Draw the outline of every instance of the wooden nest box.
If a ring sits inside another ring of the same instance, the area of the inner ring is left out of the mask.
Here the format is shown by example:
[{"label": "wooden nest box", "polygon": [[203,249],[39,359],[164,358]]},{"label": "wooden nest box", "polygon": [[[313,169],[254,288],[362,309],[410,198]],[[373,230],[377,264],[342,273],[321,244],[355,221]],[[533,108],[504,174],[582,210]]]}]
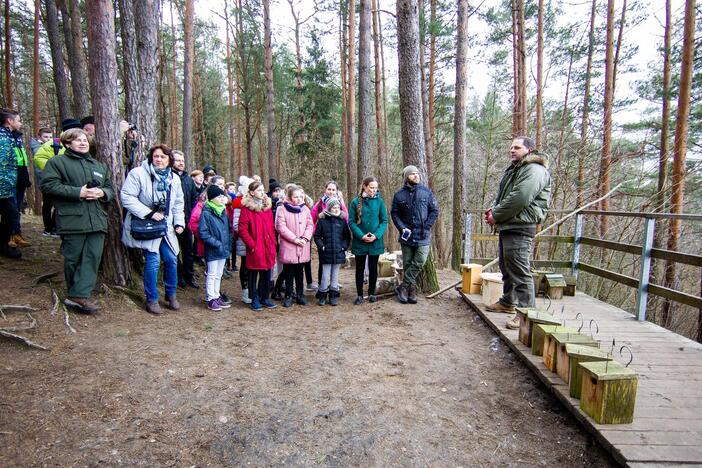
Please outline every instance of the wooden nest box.
[{"label": "wooden nest box", "polygon": [[482,270],[482,265],[478,264],[461,264],[462,278],[462,292],[465,294],[480,294],[481,290],[482,280],[481,276]]},{"label": "wooden nest box", "polygon": [[543,288],[543,279],[546,274],[552,274],[555,272],[551,270],[538,269],[534,269],[536,270],[532,270],[532,275],[534,283],[534,290],[536,295],[543,294],[546,292]]},{"label": "wooden nest box", "polygon": [[576,329],[559,325],[534,324],[532,331],[531,347],[533,355],[539,356],[543,355],[544,344],[546,337],[556,333],[578,333]]},{"label": "wooden nest box", "polygon": [[586,362],[612,361],[611,355],[605,351],[594,347],[571,343],[566,344],[566,345],[566,350],[569,360],[569,393],[571,397],[580,399],[581,395],[583,368],[578,364]]},{"label": "wooden nest box", "polygon": [[542,281],[544,293],[549,297],[554,300],[558,299],[562,299],[565,289],[567,285],[565,280],[562,274],[551,273],[553,274],[545,274]]},{"label": "wooden nest box", "polygon": [[575,276],[569,275],[564,276],[564,277],[566,284],[566,286],[563,292],[564,295],[572,297],[576,295],[576,288],[577,280]]},{"label": "wooden nest box", "polygon": [[[553,372],[558,372],[559,360],[563,361],[567,361],[567,355],[565,351],[565,344],[572,343],[595,347],[599,347],[599,342],[588,336],[577,333],[554,333],[545,337],[543,351],[543,361],[546,367]],[[567,363],[561,362],[561,373],[558,375],[567,382],[567,367]]]},{"label": "wooden nest box", "polygon": [[601,361],[579,363],[583,370],[580,406],[581,410],[590,416],[599,424],[625,424],[632,423],[636,398],[638,378],[634,371],[614,361]]},{"label": "wooden nest box", "polygon": [[562,321],[544,311],[534,308],[525,308],[519,307],[515,309],[520,320],[519,335],[519,339],[526,347],[531,347],[532,343],[532,337],[533,329],[535,324],[555,325],[560,325]]}]

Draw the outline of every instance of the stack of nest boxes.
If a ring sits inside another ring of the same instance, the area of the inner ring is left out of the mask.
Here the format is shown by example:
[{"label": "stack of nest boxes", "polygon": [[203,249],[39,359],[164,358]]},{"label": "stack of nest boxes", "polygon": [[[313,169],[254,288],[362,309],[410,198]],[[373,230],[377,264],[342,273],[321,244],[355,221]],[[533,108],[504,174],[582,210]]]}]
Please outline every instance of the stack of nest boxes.
[{"label": "stack of nest boxes", "polygon": [[[376,294],[379,295],[393,293],[402,280],[402,255],[401,251],[397,251],[390,253],[385,253],[380,256],[378,264],[378,277],[376,285]],[[346,263],[345,267],[350,268],[355,267],[355,256],[347,252]]]},{"label": "stack of nest boxes", "polygon": [[531,347],[533,355],[542,355],[545,366],[556,374],[569,385],[570,396],[580,399],[580,409],[599,424],[627,424],[633,422],[633,418],[637,388],[637,374],[627,367],[612,360],[612,354],[599,349],[599,342],[593,338],[579,333],[573,328],[561,326],[559,320],[546,312],[531,308],[518,308],[517,313],[520,318],[519,340],[525,345]]}]

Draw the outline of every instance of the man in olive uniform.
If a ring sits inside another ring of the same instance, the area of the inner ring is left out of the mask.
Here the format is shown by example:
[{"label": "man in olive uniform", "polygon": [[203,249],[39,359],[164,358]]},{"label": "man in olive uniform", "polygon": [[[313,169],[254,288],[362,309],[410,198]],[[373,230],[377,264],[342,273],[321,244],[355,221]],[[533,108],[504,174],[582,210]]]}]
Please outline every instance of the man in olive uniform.
[{"label": "man in olive uniform", "polygon": [[[548,170],[548,158],[536,151],[534,143],[530,138],[520,136],[513,140],[510,151],[511,163],[502,176],[494,206],[485,212],[485,222],[497,229],[499,236],[499,265],[503,278],[503,296],[495,303],[487,306],[487,310],[494,312],[514,313],[516,307],[533,307],[535,302],[534,285],[530,270],[530,259],[532,251],[532,242],[536,232],[536,226],[545,220],[549,205],[551,179]],[[512,329],[520,328],[517,316],[507,322],[506,327]]]}]

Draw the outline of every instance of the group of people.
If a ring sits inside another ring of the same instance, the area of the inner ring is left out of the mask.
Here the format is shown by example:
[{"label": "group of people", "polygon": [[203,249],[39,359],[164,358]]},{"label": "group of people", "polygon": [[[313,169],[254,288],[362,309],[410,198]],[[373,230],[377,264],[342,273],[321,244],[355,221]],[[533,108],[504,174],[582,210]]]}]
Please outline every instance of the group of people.
[{"label": "group of people", "polygon": [[[205,297],[208,309],[218,311],[231,306],[232,301],[221,289],[221,277],[235,270],[238,257],[243,301],[255,310],[278,307],[271,299],[282,300],[282,306],[305,305],[305,283],[315,291],[319,305],[337,305],[340,290],[339,271],[349,249],[355,258],[356,305],[364,303],[363,288],[367,280],[367,301],[375,303],[379,256],[385,251],[383,238],[388,226],[388,213],[376,177],[366,177],[348,207],[335,181],[326,182],[321,196],[313,201],[297,183],[283,186],[271,178],[267,191],[259,176],[240,176],[237,183],[228,183],[209,166],[189,173],[185,171],[185,154],[161,144],[151,147],[144,162],[132,169],[134,146],[125,144],[125,169],[130,169],[119,194],[114,192],[110,170],[90,154],[94,122],[90,116],[82,120],[64,119],[60,138],[53,138],[50,129],[42,129],[31,143],[37,179],[43,195],[44,235],[61,237],[67,290],[65,305],[90,314],[99,308],[92,298],[108,226],[108,205],[119,195],[123,210],[122,242],[128,247],[141,250],[144,258],[143,281],[147,312],[162,314],[157,282],[162,263],[166,307],[175,311],[181,307],[176,297],[178,288],[198,288],[194,267],[197,258],[205,263]],[[536,151],[532,139],[520,136],[513,141],[510,153],[511,163],[501,179],[495,204],[485,212],[485,221],[499,232],[499,263],[504,283],[504,294],[497,303],[487,306],[490,311],[513,313],[515,306],[534,306],[534,290],[529,267],[533,239],[548,210],[550,183],[546,157]],[[434,193],[423,184],[417,166],[403,168],[403,185],[393,196],[390,214],[402,248],[403,281],[395,290],[401,303],[417,303],[417,280],[431,249],[431,230],[440,213]],[[31,185],[18,112],[0,108],[0,254],[10,258],[20,258],[19,248],[30,244],[21,234],[19,217],[25,190]],[[316,282],[312,279],[311,256],[313,242],[318,251],[319,265]],[[123,131],[133,143],[135,129],[126,125]],[[513,318],[507,325],[512,328],[518,325]]]}]

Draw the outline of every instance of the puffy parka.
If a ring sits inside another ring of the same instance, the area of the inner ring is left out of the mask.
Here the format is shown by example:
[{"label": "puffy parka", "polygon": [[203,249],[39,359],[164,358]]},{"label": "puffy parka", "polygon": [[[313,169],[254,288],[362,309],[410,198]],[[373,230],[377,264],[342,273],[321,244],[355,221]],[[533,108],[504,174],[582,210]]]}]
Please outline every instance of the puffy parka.
[{"label": "puffy parka", "polygon": [[270,198],[266,197],[260,204],[248,194],[243,196],[238,228],[239,237],[246,246],[246,267],[251,270],[269,270],[274,266],[276,258],[276,244],[275,231]]},{"label": "puffy parka", "polygon": [[199,222],[198,230],[198,236],[204,245],[204,253],[206,261],[212,261],[226,259],[231,255],[231,247],[232,243],[228,217],[225,209],[219,216],[210,206],[205,205],[202,210]]},{"label": "puffy parka", "polygon": [[314,238],[315,243],[318,249],[319,260],[320,264],[341,264],[345,263],[345,252],[348,250],[351,238],[350,231],[345,219],[341,216],[329,216],[323,213],[318,221],[315,229]]},{"label": "puffy parka", "polygon": [[413,247],[431,244],[431,230],[439,215],[439,208],[433,192],[428,188],[420,184],[414,185],[407,183],[394,195],[391,211],[392,220],[401,235],[402,231],[406,228],[412,231],[411,235],[408,240],[399,239],[399,243]]},{"label": "puffy parka", "polygon": [[[314,227],[309,209],[305,204],[298,207],[283,203],[283,206],[279,207],[276,214],[275,226],[276,230],[279,234],[279,258],[282,264],[296,264],[309,262],[311,258],[311,248],[310,241],[312,240]],[[307,242],[301,246],[293,242],[298,238],[304,238]]]}]

